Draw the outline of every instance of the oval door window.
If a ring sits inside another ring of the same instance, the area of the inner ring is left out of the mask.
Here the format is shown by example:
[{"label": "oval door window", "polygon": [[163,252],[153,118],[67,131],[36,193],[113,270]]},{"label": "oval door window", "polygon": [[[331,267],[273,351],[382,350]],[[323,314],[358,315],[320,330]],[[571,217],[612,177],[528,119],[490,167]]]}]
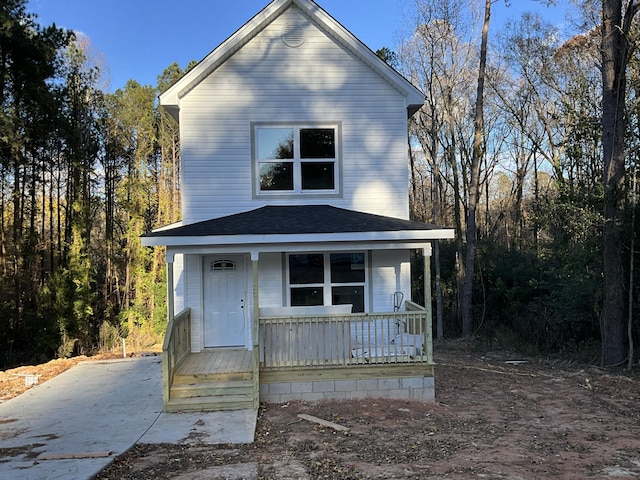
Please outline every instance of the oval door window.
[{"label": "oval door window", "polygon": [[211,263],[211,271],[233,271],[237,270],[237,263],[232,260],[217,260],[212,262]]}]

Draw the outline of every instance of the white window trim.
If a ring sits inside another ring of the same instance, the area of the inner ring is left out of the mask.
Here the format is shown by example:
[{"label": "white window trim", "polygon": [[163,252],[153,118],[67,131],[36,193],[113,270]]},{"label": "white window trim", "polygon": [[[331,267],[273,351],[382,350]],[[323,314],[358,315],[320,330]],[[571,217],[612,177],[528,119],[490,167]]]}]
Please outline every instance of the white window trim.
[{"label": "white window trim", "polygon": [[[291,307],[291,289],[296,287],[301,288],[316,287],[323,288],[323,305],[328,306],[332,305],[332,287],[353,286],[362,286],[364,297],[364,312],[369,312],[369,292],[370,288],[369,279],[369,256],[366,251],[354,250],[346,250],[344,251],[318,252],[306,252],[286,253],[285,260],[286,305]],[[298,254],[323,255],[324,277],[324,283],[300,284],[291,284],[290,277],[289,259],[290,255],[300,255]],[[346,253],[350,254],[357,253],[364,255],[364,266],[365,278],[363,283],[358,282],[344,283],[331,283],[331,269],[330,258],[331,254]]]},{"label": "white window trim", "polygon": [[[253,198],[289,198],[293,197],[306,198],[312,197],[317,198],[333,198],[342,197],[343,188],[342,169],[342,122],[280,122],[276,123],[264,122],[256,122],[251,124],[252,164],[252,182]],[[331,159],[300,159],[300,142],[294,142],[294,156],[292,160],[284,159],[280,162],[292,162],[294,171],[294,190],[260,191],[260,162],[258,154],[257,133],[259,128],[294,128],[294,135],[299,136],[300,129],[313,128],[331,128],[335,130],[335,141],[334,178],[335,184],[333,190],[302,190],[302,184],[301,163],[308,162],[331,161]]]}]

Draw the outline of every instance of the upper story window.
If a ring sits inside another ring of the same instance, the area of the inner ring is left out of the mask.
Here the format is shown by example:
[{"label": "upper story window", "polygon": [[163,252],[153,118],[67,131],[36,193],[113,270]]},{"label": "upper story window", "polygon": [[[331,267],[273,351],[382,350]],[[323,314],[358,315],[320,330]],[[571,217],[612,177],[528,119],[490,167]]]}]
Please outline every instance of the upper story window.
[{"label": "upper story window", "polygon": [[254,134],[255,173],[256,191],[259,195],[292,194],[334,194],[339,192],[339,128],[335,125],[329,126],[321,125],[289,126],[257,125]]}]

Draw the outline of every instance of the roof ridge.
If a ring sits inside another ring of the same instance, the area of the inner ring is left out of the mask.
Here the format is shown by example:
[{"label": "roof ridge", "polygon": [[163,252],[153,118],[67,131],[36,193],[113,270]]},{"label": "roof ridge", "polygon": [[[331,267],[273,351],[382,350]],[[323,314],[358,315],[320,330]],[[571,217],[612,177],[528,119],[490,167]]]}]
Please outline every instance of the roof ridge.
[{"label": "roof ridge", "polygon": [[179,110],[180,99],[198,85],[209,75],[234,54],[288,8],[294,4],[304,12],[331,36],[394,88],[407,97],[407,106],[423,105],[424,101],[424,95],[420,90],[401,74],[383,61],[365,44],[350,31],[313,0],[273,0],[203,58],[200,62],[173,85],[160,95],[160,103],[173,114]]}]

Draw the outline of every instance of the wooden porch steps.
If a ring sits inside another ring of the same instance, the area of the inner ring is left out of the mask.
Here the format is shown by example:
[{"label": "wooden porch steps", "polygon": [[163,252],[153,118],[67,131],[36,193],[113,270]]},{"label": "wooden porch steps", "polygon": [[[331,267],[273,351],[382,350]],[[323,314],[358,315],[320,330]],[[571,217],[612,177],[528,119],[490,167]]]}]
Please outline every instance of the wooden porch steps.
[{"label": "wooden porch steps", "polygon": [[211,411],[236,410],[253,408],[253,380],[244,382],[227,382],[224,384],[213,382],[177,386],[171,387],[169,403],[164,407],[167,412],[188,411]]},{"label": "wooden porch steps", "polygon": [[169,412],[188,411],[214,411],[247,409],[254,408],[254,389],[251,351],[221,350],[210,352],[202,352],[189,355],[182,365],[176,370],[170,390],[169,400],[165,407],[165,411]]},{"label": "wooden porch steps", "polygon": [[179,400],[170,400],[165,407],[165,411],[170,413],[183,412],[204,412],[225,411],[253,409],[253,399],[240,401],[234,396],[232,397],[211,397],[191,398]]},{"label": "wooden porch steps", "polygon": [[220,396],[243,395],[252,394],[253,383],[250,379],[249,381],[213,382],[174,385],[171,390],[171,398],[182,398],[203,397]]},{"label": "wooden porch steps", "polygon": [[174,377],[173,385],[187,385],[197,383],[207,383],[218,382],[222,383],[227,382],[252,380],[253,374],[250,370],[246,372],[226,372],[194,373],[176,373]]}]

